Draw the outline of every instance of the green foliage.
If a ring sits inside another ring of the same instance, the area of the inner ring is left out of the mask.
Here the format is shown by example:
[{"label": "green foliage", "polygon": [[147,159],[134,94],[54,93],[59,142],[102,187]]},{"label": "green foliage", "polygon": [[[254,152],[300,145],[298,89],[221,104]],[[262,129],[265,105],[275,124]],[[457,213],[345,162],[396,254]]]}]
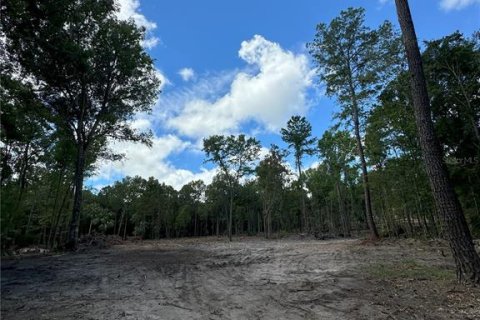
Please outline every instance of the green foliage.
[{"label": "green foliage", "polygon": [[318,142],[318,149],[321,157],[329,167],[333,176],[339,176],[341,172],[346,170],[351,165],[355,158],[356,150],[355,141],[347,131],[340,131],[326,130],[322,137]]},{"label": "green foliage", "polygon": [[297,168],[299,170],[299,174],[301,170],[302,158],[305,155],[312,155],[315,150],[312,146],[315,143],[316,139],[311,137],[311,133],[312,129],[311,124],[307,121],[305,117],[296,116],[292,116],[287,123],[287,127],[281,129],[281,133],[283,141],[287,143],[289,147],[293,149]]},{"label": "green foliage", "polygon": [[185,206],[180,207],[179,212],[175,219],[175,228],[179,230],[182,230],[186,228],[190,222],[192,214],[191,215],[192,209],[193,208],[188,205],[183,205]]},{"label": "green foliage", "polygon": [[321,81],[326,83],[326,91],[328,96],[336,96],[344,109],[348,110],[352,102],[352,92],[355,92],[356,98],[359,105],[367,101],[377,92],[381,89],[383,83],[396,72],[395,66],[400,62],[400,48],[401,42],[399,37],[390,22],[386,21],[376,29],[372,30],[364,25],[365,10],[361,8],[349,8],[340,13],[338,17],[332,20],[329,24],[321,23],[317,25],[315,39],[307,47],[317,65]]},{"label": "green foliage", "polygon": [[225,176],[229,179],[231,184],[236,183],[240,178],[253,172],[252,162],[257,159],[260,148],[259,142],[254,138],[246,138],[245,135],[240,135],[236,137],[232,135],[227,137],[223,136],[215,135],[203,140],[204,147],[203,150],[205,151],[207,158],[206,162],[212,162],[218,165]]},{"label": "green foliage", "polygon": [[149,111],[157,95],[160,82],[156,74],[153,61],[140,45],[146,30],[138,28],[132,20],[122,21],[115,16],[116,7],[113,0],[106,0],[35,2],[23,0],[7,0],[1,6],[1,32],[5,39],[6,55],[5,59],[15,72],[20,74],[25,85],[35,86],[34,99],[43,102],[39,105],[58,138],[74,146],[75,176],[75,192],[69,238],[69,247],[76,248],[82,200],[83,181],[85,174],[85,169],[99,157],[118,159],[120,155],[114,155],[106,149],[107,139],[137,141],[150,144],[151,133],[140,132],[131,127],[128,122],[135,113]]},{"label": "green foliage", "polygon": [[[80,233],[97,232],[108,234],[141,236],[146,239],[180,236],[243,233],[248,234],[294,232],[310,224],[309,232],[340,236],[365,229],[364,194],[358,147],[364,147],[372,194],[373,213],[383,235],[437,237],[441,232],[420,155],[408,81],[399,47],[402,41],[388,21],[373,30],[365,26],[363,9],[349,8],[328,24],[319,23],[314,41],[308,45],[328,96],[335,96],[341,108],[340,123],[327,130],[318,140],[312,136],[312,127],[305,117],[293,116],[279,134],[293,154],[299,179],[292,182],[292,175],[285,163],[286,153],[273,145],[268,155],[259,162],[260,143],[253,137],[215,135],[203,140],[207,160],[218,166],[219,172],[208,186],[202,181],[191,181],[178,191],[154,178],[127,177],[95,193],[85,190],[80,218]],[[118,159],[122,157],[106,149],[109,139],[140,141],[149,145],[151,134],[134,130],[128,122],[138,112],[148,112],[157,95],[159,83],[152,60],[141,46],[145,31],[135,26],[132,21],[119,21],[115,15],[115,3],[111,0],[37,2],[22,0],[5,0],[1,7],[1,31],[4,36],[0,96],[1,102],[1,249],[32,244],[57,247],[66,243],[75,191],[83,189],[76,184],[93,171],[98,158]],[[440,39],[426,42],[423,56],[435,127],[449,165],[450,172],[473,234],[480,235],[480,141],[478,125],[480,121],[480,48],[478,35],[469,39],[458,32]],[[441,272],[426,270],[421,264],[408,262],[395,266],[377,266],[378,274],[419,278],[431,271],[434,278],[442,277]],[[320,162],[318,166],[302,172],[302,159],[318,152]],[[79,168],[79,153],[85,151],[83,168]]]},{"label": "green foliage", "polygon": [[46,109],[51,116],[48,120],[55,124],[56,130],[62,131],[77,143],[93,144],[93,142],[106,136],[122,140],[148,141],[148,136],[136,132],[124,122],[138,111],[148,111],[157,94],[159,81],[156,77],[152,59],[145,53],[140,43],[144,36],[144,31],[138,28],[131,22],[119,21],[114,14],[115,9],[113,1],[62,1],[35,3],[18,0],[6,1],[2,9],[2,31],[7,37],[7,45],[8,59],[18,64],[24,77],[30,77],[39,81],[35,91]]},{"label": "green foliage", "polygon": [[281,209],[286,178],[288,171],[283,162],[284,155],[276,145],[272,145],[269,153],[259,164],[256,169],[258,187],[263,204],[264,227],[266,230],[266,237],[270,237],[272,213],[274,215],[279,213]]}]

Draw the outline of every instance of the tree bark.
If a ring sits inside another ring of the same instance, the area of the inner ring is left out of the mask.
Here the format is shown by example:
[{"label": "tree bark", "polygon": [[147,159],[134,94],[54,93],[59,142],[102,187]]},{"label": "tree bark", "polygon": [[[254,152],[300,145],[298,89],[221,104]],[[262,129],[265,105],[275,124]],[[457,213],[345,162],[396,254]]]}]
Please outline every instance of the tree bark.
[{"label": "tree bark", "polygon": [[339,208],[342,226],[344,237],[350,237],[350,231],[348,219],[348,214],[346,209],[345,202],[342,191],[341,191],[340,187],[340,183],[337,181],[335,185],[336,185],[336,189]]},{"label": "tree bark", "polygon": [[414,109],[419,138],[425,165],[437,209],[444,222],[445,229],[456,265],[458,281],[480,284],[480,258],[475,249],[461,205],[451,183],[440,146],[435,134],[431,114],[429,100],[422,62],[409,6],[407,0],[395,0],[398,18],[401,27],[411,78],[411,86]]},{"label": "tree bark", "polygon": [[123,236],[123,240],[126,240],[126,233],[128,220],[128,216],[126,212],[125,211],[125,216],[124,229]]},{"label": "tree bark", "polygon": [[84,177],[85,155],[85,147],[81,142],[77,146],[77,155],[75,165],[75,170],[74,183],[75,189],[73,207],[72,214],[72,218],[70,223],[67,243],[65,248],[72,250],[76,250],[78,245],[78,239],[79,225],[82,202],[83,183]]},{"label": "tree bark", "polygon": [[367,166],[364,154],[364,150],[360,133],[360,124],[359,120],[358,107],[355,94],[353,90],[353,85],[351,85],[353,102],[353,117],[355,136],[356,137],[358,154],[360,158],[362,173],[363,184],[365,204],[366,214],[367,223],[370,230],[372,239],[378,239],[379,237],[378,231],[376,225],[374,221],[373,216],[371,201],[370,189]]},{"label": "tree bark", "polygon": [[303,179],[301,167],[301,161],[299,157],[297,157],[296,162],[299,175],[299,186],[301,194],[302,218],[303,224],[302,228],[303,228],[302,232],[307,232],[309,231],[307,219],[306,214],[306,209],[305,194],[303,186]]},{"label": "tree bark", "polygon": [[230,243],[232,240],[232,227],[233,209],[233,190],[231,190],[230,193],[230,199],[229,210],[228,227],[228,236]]}]

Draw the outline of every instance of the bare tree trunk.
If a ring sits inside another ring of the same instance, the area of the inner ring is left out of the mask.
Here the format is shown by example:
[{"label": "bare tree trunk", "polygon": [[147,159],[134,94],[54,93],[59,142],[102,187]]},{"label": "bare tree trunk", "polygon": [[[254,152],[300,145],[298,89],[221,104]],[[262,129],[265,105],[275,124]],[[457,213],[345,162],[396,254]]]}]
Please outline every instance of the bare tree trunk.
[{"label": "bare tree trunk", "polygon": [[420,52],[409,7],[407,0],[395,0],[399,22],[401,27],[411,78],[411,86],[415,116],[426,170],[429,179],[437,209],[444,221],[444,224],[457,269],[457,277],[459,281],[466,281],[480,285],[480,258],[475,249],[461,205],[451,183],[446,166],[442,159],[443,155],[439,143],[435,134],[431,114],[429,100]]},{"label": "bare tree trunk", "polygon": [[361,164],[364,194],[366,214],[367,223],[371,233],[371,237],[374,239],[378,239],[379,235],[373,217],[373,213],[371,203],[370,187],[369,183],[368,172],[367,166],[364,154],[364,150],[360,133],[360,125],[358,111],[358,107],[354,93],[353,94],[353,118],[355,133],[357,144],[358,156],[359,154]]},{"label": "bare tree trunk", "polygon": [[268,240],[267,222],[267,209],[265,203],[263,206],[263,225],[265,239],[266,237]]},{"label": "bare tree trunk", "polygon": [[297,165],[299,176],[299,186],[301,194],[302,215],[303,225],[303,232],[308,232],[308,224],[306,214],[306,209],[305,194],[303,186],[303,180],[301,166],[300,161],[300,157],[295,160],[297,161]]},{"label": "bare tree trunk", "polygon": [[344,235],[344,237],[350,237],[350,233],[348,219],[348,215],[346,210],[345,201],[342,192],[340,188],[340,184],[337,180],[336,184],[336,188],[339,207],[341,220],[342,227]]},{"label": "bare tree trunk", "polygon": [[379,237],[375,222],[374,223],[371,201],[370,189],[367,166],[364,153],[364,148],[362,142],[362,138],[360,132],[359,108],[356,94],[352,80],[351,74],[350,73],[349,81],[349,85],[350,93],[352,100],[352,118],[354,126],[354,129],[357,146],[358,155],[360,159],[362,172],[362,177],[364,193],[365,207],[365,214],[369,230],[370,230],[372,240],[373,239],[378,239]]},{"label": "bare tree trunk", "polygon": [[126,233],[128,221],[128,216],[126,212],[125,213],[124,229],[123,236],[123,240],[126,240]]},{"label": "bare tree trunk", "polygon": [[121,211],[122,212],[119,220],[119,225],[117,231],[117,235],[120,236],[121,232],[122,222],[124,218],[125,214],[125,208],[122,208]]},{"label": "bare tree trunk", "polygon": [[66,191],[59,209],[56,215],[55,221],[49,237],[49,245],[53,246],[54,241],[56,237],[60,220],[66,201],[68,197],[71,192],[71,185],[69,185]]},{"label": "bare tree trunk", "polygon": [[83,144],[79,143],[77,147],[77,156],[75,166],[74,186],[75,186],[74,200],[73,204],[72,217],[69,228],[68,238],[66,248],[72,250],[77,250],[78,240],[79,224],[80,218],[82,201],[83,183],[84,176],[85,154],[85,149]]},{"label": "bare tree trunk", "polygon": [[257,234],[260,233],[261,227],[260,217],[260,213],[257,209]]},{"label": "bare tree trunk", "polygon": [[197,214],[195,209],[194,214],[194,237],[198,236],[197,235]]},{"label": "bare tree trunk", "polygon": [[20,185],[19,183],[20,189],[18,199],[17,198],[16,210],[18,210],[20,206],[22,200],[26,185],[26,177],[28,168],[29,152],[30,143],[27,143],[27,144],[24,151],[23,156],[21,163],[20,178],[19,176]]},{"label": "bare tree trunk", "polygon": [[231,190],[230,193],[230,203],[229,210],[228,227],[228,236],[230,243],[232,240],[232,227],[233,209],[233,190]]},{"label": "bare tree trunk", "polygon": [[37,194],[35,190],[34,195],[34,200],[29,211],[28,221],[27,224],[25,233],[28,234],[30,230],[32,217],[34,209],[35,209],[37,201]]}]

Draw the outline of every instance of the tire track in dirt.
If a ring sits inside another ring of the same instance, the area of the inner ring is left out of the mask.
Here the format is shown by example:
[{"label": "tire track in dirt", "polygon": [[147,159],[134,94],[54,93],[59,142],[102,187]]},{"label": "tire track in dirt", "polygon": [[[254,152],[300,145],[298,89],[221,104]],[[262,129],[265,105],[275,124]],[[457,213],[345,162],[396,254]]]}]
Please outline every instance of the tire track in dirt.
[{"label": "tire track in dirt", "polygon": [[388,319],[396,307],[384,304],[382,298],[374,295],[376,289],[372,283],[365,280],[361,267],[369,264],[372,260],[387,261],[397,261],[406,257],[423,258],[433,255],[430,251],[415,250],[396,245],[369,247],[359,245],[358,240],[331,240],[327,241],[301,240],[264,240],[257,238],[249,238],[229,243],[223,239],[209,238],[151,241],[117,246],[107,249],[59,256],[28,258],[17,261],[2,261],[2,319],[163,319],[272,319]]}]

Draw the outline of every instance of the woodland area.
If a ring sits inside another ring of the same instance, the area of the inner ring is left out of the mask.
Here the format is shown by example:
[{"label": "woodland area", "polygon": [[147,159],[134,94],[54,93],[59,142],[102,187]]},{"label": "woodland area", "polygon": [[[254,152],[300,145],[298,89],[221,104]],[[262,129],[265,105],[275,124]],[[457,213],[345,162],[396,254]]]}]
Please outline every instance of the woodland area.
[{"label": "woodland area", "polygon": [[[209,185],[199,180],[190,182],[178,190],[154,178],[127,177],[97,191],[84,187],[84,179],[95,174],[98,159],[120,160],[124,156],[108,150],[108,141],[115,140],[151,144],[151,134],[137,131],[128,123],[136,113],[150,110],[157,96],[160,81],[155,73],[153,61],[140,44],[146,32],[132,22],[116,19],[114,2],[109,0],[39,2],[22,0],[4,0],[1,5],[2,61],[1,84],[1,256],[13,254],[19,247],[38,246],[54,251],[76,250],[83,239],[100,235],[147,240],[186,237],[220,236],[235,237],[260,236],[277,239],[293,234],[319,239],[346,238],[392,239],[413,238],[417,241],[444,238],[449,242],[457,270],[457,278],[463,282],[480,283],[480,262],[471,239],[480,237],[480,33],[464,34],[457,32],[438,39],[421,43],[421,59],[415,60],[416,36],[410,37],[406,1],[396,0],[401,31],[387,21],[373,29],[364,24],[365,11],[361,8],[347,8],[330,22],[317,24],[315,38],[306,46],[318,70],[318,82],[326,85],[326,94],[336,99],[339,109],[330,128],[319,137],[312,136],[312,124],[303,116],[292,116],[279,133],[287,148],[271,145],[268,153],[261,156],[261,141],[246,135],[214,135],[203,139],[204,160],[218,167],[218,173]],[[304,167],[306,156],[318,158],[318,166]],[[420,89],[423,77],[426,91]]]}]

